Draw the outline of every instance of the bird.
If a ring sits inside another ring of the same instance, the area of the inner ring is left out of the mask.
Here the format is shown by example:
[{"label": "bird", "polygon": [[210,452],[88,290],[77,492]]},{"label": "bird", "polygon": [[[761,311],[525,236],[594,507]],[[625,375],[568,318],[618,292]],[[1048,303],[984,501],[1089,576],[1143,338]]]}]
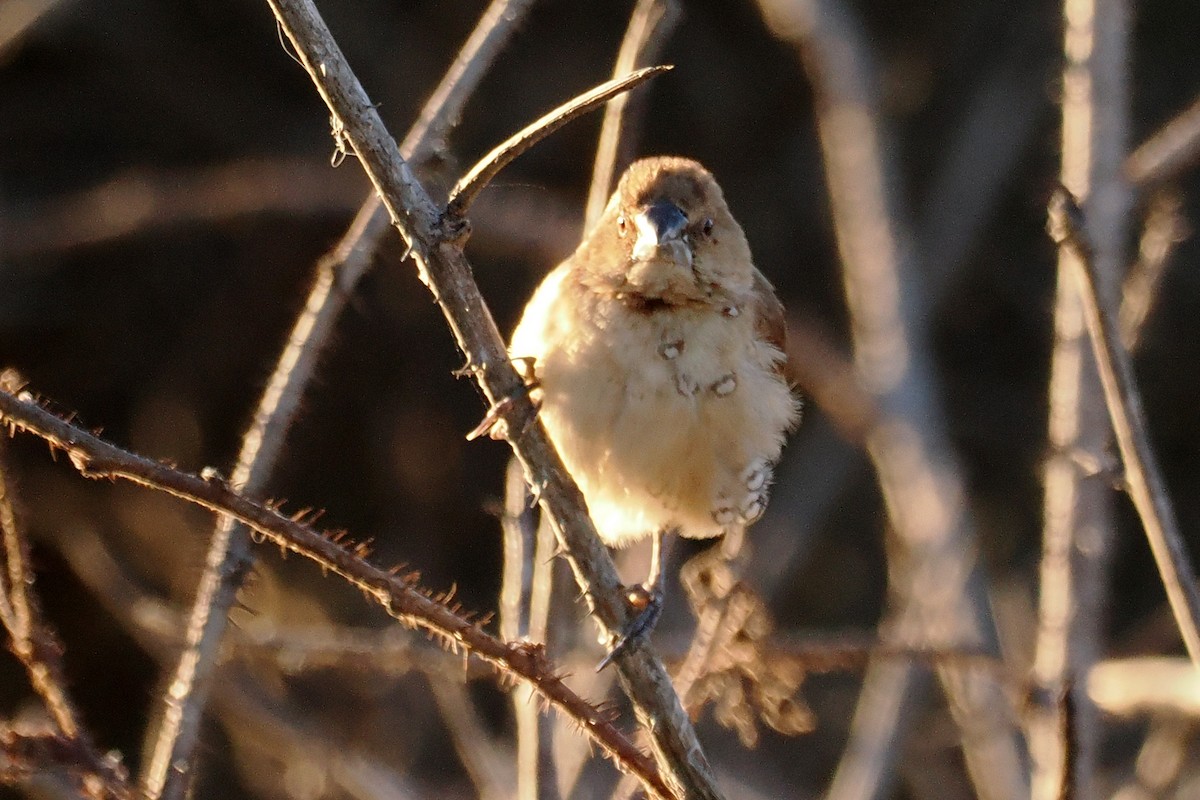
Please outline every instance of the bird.
[{"label": "bird", "polygon": [[628,628],[617,647],[651,626],[662,605],[662,537],[672,531],[689,538],[713,538],[755,522],[765,510],[774,467],[787,435],[799,421],[799,402],[784,374],[786,332],[783,308],[771,284],[754,265],[749,245],[714,176],[697,161],[677,156],[655,156],[636,161],[623,173],[605,209],[573,254],[546,275],[528,302],[510,340],[509,357],[524,364],[530,392],[549,437],[582,492],[599,537],[608,545],[619,548],[653,535],[651,575],[641,589],[646,612]]}]

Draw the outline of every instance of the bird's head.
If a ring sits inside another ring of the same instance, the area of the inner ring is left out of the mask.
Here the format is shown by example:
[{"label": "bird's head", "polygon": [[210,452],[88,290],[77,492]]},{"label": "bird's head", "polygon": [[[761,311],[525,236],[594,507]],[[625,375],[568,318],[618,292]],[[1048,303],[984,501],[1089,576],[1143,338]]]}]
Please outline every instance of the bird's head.
[{"label": "bird's head", "polygon": [[589,233],[576,257],[594,288],[611,293],[633,305],[651,308],[698,303],[720,304],[749,291],[754,277],[750,251],[743,232],[730,213],[718,184],[709,172],[697,162],[679,157],[652,157],[633,163],[620,179],[618,187],[596,226]]}]

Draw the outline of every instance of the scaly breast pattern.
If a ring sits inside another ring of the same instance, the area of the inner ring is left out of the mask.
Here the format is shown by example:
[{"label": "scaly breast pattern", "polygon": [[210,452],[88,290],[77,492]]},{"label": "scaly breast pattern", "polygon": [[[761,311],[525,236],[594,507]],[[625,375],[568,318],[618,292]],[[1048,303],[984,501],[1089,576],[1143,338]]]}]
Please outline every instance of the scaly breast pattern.
[{"label": "scaly breast pattern", "polygon": [[774,369],[782,354],[754,336],[754,321],[741,305],[648,311],[632,310],[617,300],[588,293],[562,292],[563,280],[550,276],[544,303],[535,299],[513,338],[512,356],[534,356],[542,397],[541,417],[568,467],[584,492],[592,516],[605,542],[620,545],[664,527],[678,527],[683,535],[699,538],[720,535],[729,525],[751,523],[763,512],[772,467],[796,411],[794,398]]}]

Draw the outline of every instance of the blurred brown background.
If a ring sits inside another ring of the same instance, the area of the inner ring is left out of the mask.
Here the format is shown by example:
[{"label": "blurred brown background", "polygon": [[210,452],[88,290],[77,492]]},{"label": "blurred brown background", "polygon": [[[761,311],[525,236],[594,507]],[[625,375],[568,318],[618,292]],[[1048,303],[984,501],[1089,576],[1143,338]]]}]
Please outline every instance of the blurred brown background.
[{"label": "blurred brown background", "polygon": [[[266,3],[0,0],[0,365],[17,367],[34,389],[112,440],[195,472],[208,464],[228,472],[244,427],[320,257],[342,233],[368,187],[352,157],[333,170],[328,115],[303,72],[285,53]],[[1004,593],[1034,601],[1055,252],[1044,232],[1045,204],[1057,175],[1060,5],[1026,0],[851,3],[869,33],[921,268],[941,287],[933,305],[938,375],[992,578]],[[484,411],[475,389],[450,374],[462,360],[395,235],[355,294],[308,398],[270,496],[327,510],[322,522],[374,540],[378,563],[408,562],[436,591],[454,586],[467,609],[493,610],[499,585],[499,530],[489,508],[501,494],[506,446],[463,440]],[[684,15],[661,60],[677,68],[651,84],[639,153],[681,153],[703,161],[720,181],[757,257],[793,315],[845,342],[845,315],[807,81],[793,51],[770,36],[753,2],[685,0]],[[156,663],[74,573],[82,542],[101,543],[147,596],[183,606],[190,602],[211,524],[209,515],[152,492],[85,481],[27,437],[11,447],[44,604],[64,635],[71,681],[102,747],[119,749],[134,770],[158,688]],[[871,631],[884,600],[883,511],[868,464],[812,407],[785,454],[775,501],[751,539],[774,572],[759,576],[782,630],[823,635]],[[597,113],[551,137],[507,169],[480,202],[468,255],[502,329],[507,332],[536,280],[577,242],[600,117]],[[631,4],[544,0],[497,62],[451,138],[450,158],[428,182],[442,190],[490,147],[551,107],[608,77]],[[1200,531],[1200,271],[1200,243],[1183,241],[1173,258],[1136,358],[1149,419],[1185,532]],[[482,2],[322,2],[331,28],[393,133],[401,136],[482,11]],[[332,742],[365,747],[434,797],[469,796],[468,786],[434,725],[424,738],[394,733],[428,710],[414,680],[317,669],[274,687]],[[1133,140],[1141,141],[1193,100],[1200,85],[1200,5],[1193,0],[1136,3]],[[818,732],[795,740],[768,735],[754,759],[753,781],[807,797],[820,791],[838,754],[857,680],[853,672],[815,679],[805,691],[818,716]],[[381,615],[307,565],[262,549],[263,566],[245,597],[245,618],[377,624]],[[1123,501],[1111,613],[1113,652],[1177,649],[1140,528]],[[266,795],[242,768],[227,730],[209,724],[202,740],[199,797]],[[15,714],[26,695],[19,668],[0,657],[0,712]],[[729,733],[705,726],[720,765],[737,771],[748,759]],[[953,762],[955,739],[935,714],[921,748]],[[507,726],[505,701],[485,682],[472,685],[493,726]],[[1184,220],[1200,219],[1194,173],[1183,183]],[[1129,755],[1116,734],[1105,757]],[[666,630],[687,616],[675,607]]]}]

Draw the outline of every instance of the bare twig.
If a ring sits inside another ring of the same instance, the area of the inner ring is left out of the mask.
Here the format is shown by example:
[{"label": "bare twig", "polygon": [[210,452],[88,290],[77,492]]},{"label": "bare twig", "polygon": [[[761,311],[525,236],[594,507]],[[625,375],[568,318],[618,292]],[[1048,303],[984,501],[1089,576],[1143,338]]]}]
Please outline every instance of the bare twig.
[{"label": "bare twig", "polygon": [[[543,508],[555,522],[556,533],[594,619],[613,642],[629,618],[619,575],[586,512],[582,495],[567,472],[539,421],[528,424],[535,414],[520,377],[508,358],[504,342],[473,278],[462,250],[464,223],[442,215],[413,175],[310,0],[270,0],[271,7],[313,82],[343,130],[415,259],[420,277],[435,296],[467,361],[466,370],[475,377],[489,404],[504,404],[503,424]],[[720,795],[707,760],[663,666],[647,645],[640,642],[616,660],[619,674],[640,722],[650,731],[654,752],[673,791],[688,798],[714,798]]]},{"label": "bare twig", "polygon": [[[560,563],[556,558],[557,542],[549,519],[541,518],[536,527],[532,553],[530,602],[528,612],[528,634],[533,641],[545,643],[549,647],[551,640],[551,617],[556,567]],[[554,746],[554,720],[546,717],[537,706],[532,693],[526,692],[525,709],[517,713],[527,715],[525,719],[535,724],[527,726],[523,769],[536,773],[536,797],[540,800],[557,800],[561,797],[559,776]],[[514,702],[520,702],[520,695],[514,695]]]},{"label": "bare twig", "polygon": [[[926,306],[899,205],[896,176],[889,168],[863,36],[842,5],[830,0],[759,0],[772,31],[798,47],[817,92],[818,127],[851,320],[857,372],[882,417],[866,438],[906,567],[895,572],[899,609],[891,634],[907,645],[996,648],[997,644],[973,530],[962,504],[964,488],[946,433],[929,360]],[[975,789],[981,798],[1024,798],[1028,792],[1025,748],[1012,724],[1003,686],[987,673],[939,668],[938,675],[961,733],[965,758]],[[876,742],[848,752],[888,756],[903,697],[885,697],[867,685],[862,700],[884,699],[891,722],[881,725],[867,713],[855,718],[864,725],[854,733]],[[830,797],[874,796],[876,786],[835,782]],[[911,675],[891,670],[888,690],[904,690],[910,683]],[[883,765],[872,765],[865,771],[879,777],[887,771]]]},{"label": "bare twig", "polygon": [[162,171],[131,170],[92,188],[14,211],[6,210],[4,223],[22,234],[5,241],[6,258],[29,259],[97,244],[167,226],[213,222],[254,214],[308,215],[341,214],[354,207],[362,192],[362,178],[352,173],[331,175],[327,164],[314,165],[312,161],[247,159],[198,169]]},{"label": "bare twig", "polygon": [[639,774],[645,786],[663,798],[671,797],[651,764],[600,711],[570,691],[550,669],[540,647],[502,642],[484,632],[477,624],[457,614],[404,577],[368,564],[354,549],[339,544],[340,535],[329,536],[270,507],[250,501],[221,480],[189,474],[125,451],[40,408],[25,391],[19,396],[0,389],[0,418],[12,429],[34,433],[65,454],[84,477],[99,479],[122,479],[175,496],[237,520],[283,548],[296,552],[351,583],[395,618],[438,635],[449,647],[462,648],[507,674],[536,685],[546,701],[573,719],[618,765]]},{"label": "bare twig", "polygon": [[42,618],[38,602],[31,592],[33,577],[29,567],[28,545],[18,529],[12,501],[9,477],[3,460],[5,448],[0,447],[0,534],[3,538],[0,550],[0,563],[4,568],[0,573],[0,621],[8,632],[8,647],[24,667],[33,688],[40,697],[57,731],[68,738],[77,738],[83,731],[77,711],[66,692],[58,639]]},{"label": "bare twig", "polygon": [[[233,485],[253,495],[261,492],[272,474],[297,408],[346,300],[347,294],[365,270],[386,228],[386,215],[373,193],[336,249],[320,263],[304,309],[295,324],[244,438],[232,479]],[[180,800],[186,792],[192,756],[218,645],[226,627],[226,618],[250,560],[247,531],[230,518],[220,518],[211,539],[206,565],[188,623],[187,646],[177,666],[142,785],[149,799]],[[423,156],[438,147],[461,113],[463,106],[533,0],[494,0],[403,143],[406,156]]]},{"label": "bare twig", "polygon": [[[589,230],[600,216],[611,192],[614,175],[629,162],[620,154],[633,152],[633,144],[626,132],[627,128],[636,130],[636,124],[627,127],[625,117],[627,107],[638,94],[631,92],[614,97],[606,106],[595,157],[585,214],[584,229]],[[619,50],[613,73],[614,79],[656,60],[666,42],[682,15],[678,0],[637,0]]]},{"label": "bare twig", "polygon": [[[1027,725],[1033,764],[1032,797],[1039,800],[1092,796],[1098,731],[1095,713],[1081,681],[1100,654],[1113,524],[1110,486],[1081,464],[1087,461],[1104,463],[1111,436],[1082,322],[1078,285],[1068,277],[1073,254],[1061,250],[1049,395],[1048,440],[1052,451],[1044,466],[1043,535],[1033,682]],[[1120,171],[1126,153],[1128,130],[1128,11],[1125,0],[1072,1],[1063,3],[1062,183],[1089,197],[1089,228],[1100,236],[1105,295],[1111,291],[1125,265],[1128,193]]]},{"label": "bare twig", "polygon": [[669,64],[642,69],[600,85],[561,105],[524,128],[496,147],[486,155],[465,175],[460,179],[450,193],[448,210],[451,215],[463,217],[483,189],[510,163],[537,143],[570,122],[593,110],[612,98],[636,88],[655,76],[671,69]]},{"label": "bare twig", "polygon": [[1131,182],[1142,188],[1171,180],[1184,170],[1193,165],[1200,156],[1200,98],[1131,153],[1125,163],[1125,174]]},{"label": "bare twig", "polygon": [[503,568],[500,604],[500,632],[505,639],[514,640],[528,635],[528,610],[532,579],[531,572],[536,532],[536,517],[532,512],[532,500],[524,481],[524,470],[514,456],[507,466],[505,480],[505,495],[501,519],[503,539]]},{"label": "bare twig", "polygon": [[1183,719],[1171,711],[1154,719],[1150,725],[1136,759],[1133,780],[1113,793],[1112,800],[1153,800],[1170,796],[1185,797],[1188,793],[1187,788],[1180,785],[1185,770],[1189,765],[1188,753],[1194,732],[1194,721]]},{"label": "bare twig", "polygon": [[1134,351],[1139,343],[1144,324],[1158,297],[1160,285],[1168,262],[1177,245],[1185,236],[1185,228],[1182,217],[1182,200],[1177,192],[1165,188],[1154,192],[1149,201],[1139,241],[1138,256],[1125,278],[1120,295],[1119,319],[1123,345],[1130,351]]},{"label": "bare twig", "polygon": [[[505,500],[501,518],[504,541],[504,562],[501,599],[501,629],[505,638],[511,640],[523,638],[546,645],[548,603],[542,603],[541,613],[534,615],[532,598],[537,582],[542,581],[541,591],[548,597],[553,556],[545,552],[543,529],[548,532],[548,527],[538,526],[520,462],[513,456],[507,467],[505,481]],[[556,798],[557,790],[552,753],[552,725],[543,723],[541,709],[526,686],[514,686],[511,695],[517,731],[517,796],[524,798]]]},{"label": "bare twig", "polygon": [[1094,665],[1087,679],[1086,688],[1091,698],[1105,713],[1121,717],[1138,715],[1167,714],[1200,717],[1200,674],[1190,660],[1180,657],[1154,656],[1141,656],[1128,658],[1105,660]]},{"label": "bare twig", "polygon": [[1194,664],[1200,667],[1200,592],[1161,472],[1153,453],[1130,360],[1120,341],[1119,327],[1099,288],[1103,279],[1097,272],[1092,249],[1082,225],[1078,207],[1067,189],[1059,189],[1051,203],[1051,231],[1057,243],[1072,250],[1088,333],[1098,365],[1106,403],[1122,458],[1126,486],[1143,525],[1185,645]]},{"label": "bare twig", "polygon": [[73,754],[75,770],[89,775],[99,782],[109,797],[132,797],[125,769],[117,762],[102,757],[84,726],[79,713],[68,693],[61,657],[62,647],[55,631],[43,616],[37,599],[32,590],[34,579],[29,563],[28,545],[18,526],[13,506],[11,483],[4,458],[4,447],[0,446],[0,585],[0,622],[8,633],[8,648],[24,668],[30,683],[41,699],[57,736],[64,740],[63,751]]},{"label": "bare twig", "polygon": [[[427,674],[426,678],[441,719],[450,735],[455,751],[472,782],[481,800],[506,800],[511,799],[514,774],[512,752],[507,752],[487,730],[487,726],[479,715],[467,686],[454,674]],[[529,698],[529,704],[536,709],[538,705],[536,698]],[[518,794],[518,798],[531,795]]]},{"label": "bare twig", "polygon": [[840,353],[827,334],[810,321],[794,317],[788,319],[787,336],[787,375],[829,418],[846,440],[857,445],[865,443],[870,430],[879,423],[879,413],[874,400],[864,388],[849,358]]}]

